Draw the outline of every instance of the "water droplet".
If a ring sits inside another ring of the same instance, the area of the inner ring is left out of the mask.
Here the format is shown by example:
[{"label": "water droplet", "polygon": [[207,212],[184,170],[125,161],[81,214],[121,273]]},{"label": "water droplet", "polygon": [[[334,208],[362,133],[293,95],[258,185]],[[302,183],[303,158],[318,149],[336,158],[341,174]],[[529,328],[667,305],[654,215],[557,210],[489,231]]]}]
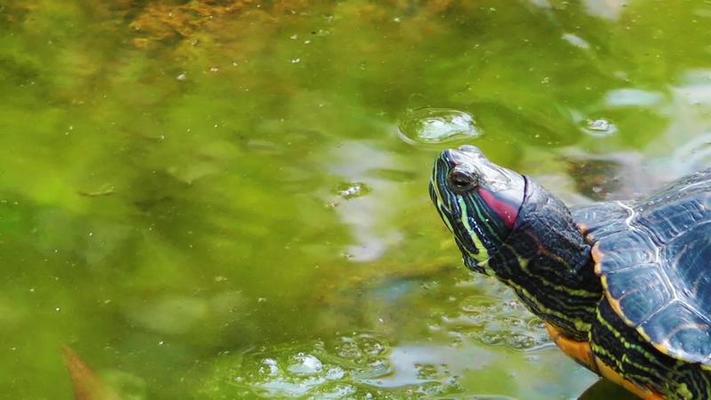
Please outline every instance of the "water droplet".
[{"label": "water droplet", "polygon": [[617,128],[614,124],[609,121],[605,119],[597,119],[593,120],[586,120],[583,130],[587,133],[593,136],[603,137],[611,135],[617,133]]},{"label": "water droplet", "polygon": [[464,138],[474,138],[479,137],[482,133],[477,127],[473,117],[469,114],[465,112],[451,109],[437,108],[422,108],[408,113],[401,121],[399,127],[399,136],[406,142],[411,144],[422,143],[439,143]]}]

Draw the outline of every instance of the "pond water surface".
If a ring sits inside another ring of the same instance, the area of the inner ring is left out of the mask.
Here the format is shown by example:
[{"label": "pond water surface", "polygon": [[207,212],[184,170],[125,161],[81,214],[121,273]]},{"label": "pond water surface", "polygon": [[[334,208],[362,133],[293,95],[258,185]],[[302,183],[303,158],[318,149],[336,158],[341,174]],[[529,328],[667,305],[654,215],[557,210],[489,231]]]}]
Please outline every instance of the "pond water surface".
[{"label": "pond water surface", "polygon": [[[431,204],[426,189],[433,158],[444,148],[470,142],[481,147],[492,160],[531,175],[572,204],[627,197],[711,163],[711,9],[710,1],[596,0],[463,1],[449,0],[98,1],[6,0],[0,3],[0,395],[1,399],[74,399],[62,349],[72,349],[118,399],[357,398],[576,399],[597,379],[553,348],[541,326],[498,282],[469,274]],[[629,399],[625,392],[603,387],[602,394],[586,393],[586,399]]]}]

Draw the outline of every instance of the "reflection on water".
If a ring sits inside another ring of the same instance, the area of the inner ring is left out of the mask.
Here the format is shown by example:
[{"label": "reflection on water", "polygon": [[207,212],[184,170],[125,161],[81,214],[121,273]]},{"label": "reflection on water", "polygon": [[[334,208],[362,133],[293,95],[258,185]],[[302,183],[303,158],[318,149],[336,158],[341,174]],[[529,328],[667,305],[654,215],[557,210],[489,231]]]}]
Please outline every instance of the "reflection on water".
[{"label": "reflection on water", "polygon": [[366,196],[355,196],[355,191],[359,192],[363,191],[363,186],[352,186],[338,193],[344,200],[331,203],[344,224],[350,228],[354,243],[345,248],[345,256],[355,262],[375,261],[384,255],[391,246],[395,246],[403,239],[397,224],[389,217],[392,206],[388,199],[401,197],[401,181],[385,179],[377,174],[378,171],[396,169],[398,164],[394,155],[363,142],[352,141],[338,144],[331,152],[329,172],[347,182],[363,182],[371,193]]},{"label": "reflection on water", "polygon": [[539,323],[496,282],[471,276],[461,265],[457,250],[432,209],[426,191],[432,160],[442,148],[474,140],[494,161],[533,176],[570,203],[630,197],[711,162],[710,4],[703,0],[676,2],[604,0],[440,1],[396,2],[281,0],[63,2],[52,0],[7,0],[0,7],[0,264],[4,273],[0,293],[0,371],[0,392],[9,398],[73,398],[72,389],[59,349],[68,344],[124,399],[235,398],[245,395],[327,398],[385,398],[440,397],[545,399],[577,397],[596,378],[551,348]]},{"label": "reflection on water", "polygon": [[629,107],[653,107],[657,106],[665,100],[663,94],[650,92],[644,90],[629,88],[622,88],[620,89],[611,90],[605,97],[605,104],[610,107],[616,108]]}]

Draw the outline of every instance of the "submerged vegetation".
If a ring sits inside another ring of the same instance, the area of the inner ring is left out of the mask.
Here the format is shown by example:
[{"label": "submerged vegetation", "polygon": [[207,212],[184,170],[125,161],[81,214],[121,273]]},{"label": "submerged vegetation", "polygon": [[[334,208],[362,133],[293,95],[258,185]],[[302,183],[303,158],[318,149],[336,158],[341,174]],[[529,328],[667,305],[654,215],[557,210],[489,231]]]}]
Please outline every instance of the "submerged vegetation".
[{"label": "submerged vegetation", "polygon": [[0,391],[7,398],[74,398],[61,350],[69,345],[121,399],[278,397],[349,398],[404,398],[443,395],[494,395],[527,399],[574,398],[596,379],[551,347],[539,323],[494,282],[468,275],[429,203],[426,187],[433,157],[441,148],[461,143],[461,137],[416,136],[405,142],[397,127],[413,125],[422,108],[458,110],[471,118],[479,137],[474,139],[496,162],[532,174],[572,203],[627,196],[709,163],[711,112],[711,5],[706,1],[467,1],[445,0],[104,1],[9,0],[0,5],[0,258],[3,274],[0,296]]}]

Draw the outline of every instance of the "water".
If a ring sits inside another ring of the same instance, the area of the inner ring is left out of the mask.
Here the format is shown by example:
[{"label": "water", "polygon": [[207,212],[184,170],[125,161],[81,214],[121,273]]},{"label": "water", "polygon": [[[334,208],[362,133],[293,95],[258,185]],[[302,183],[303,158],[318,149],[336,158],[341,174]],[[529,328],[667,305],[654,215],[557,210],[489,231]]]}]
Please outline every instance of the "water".
[{"label": "water", "polygon": [[[0,261],[3,271],[0,294],[0,398],[73,399],[73,391],[62,350],[69,347],[109,390],[124,399],[229,398],[391,398],[574,399],[596,379],[550,346],[539,323],[496,282],[469,275],[432,207],[426,189],[432,161],[441,148],[472,141],[497,162],[534,176],[570,203],[631,196],[709,163],[711,59],[711,5],[701,0],[673,3],[658,1],[369,2],[263,1],[165,1],[63,2],[51,0],[5,1],[0,7]],[[470,117],[399,135],[399,128],[423,120],[422,110],[443,110]],[[621,391],[586,394],[587,398],[629,398]]]}]

